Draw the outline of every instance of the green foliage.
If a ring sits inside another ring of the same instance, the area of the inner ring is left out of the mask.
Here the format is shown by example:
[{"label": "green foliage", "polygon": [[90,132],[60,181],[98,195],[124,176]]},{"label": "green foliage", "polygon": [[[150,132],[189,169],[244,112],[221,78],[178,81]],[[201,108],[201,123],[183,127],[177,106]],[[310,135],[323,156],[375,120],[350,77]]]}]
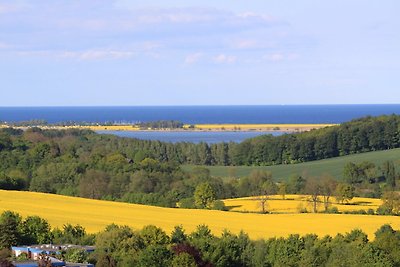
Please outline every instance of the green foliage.
[{"label": "green foliage", "polygon": [[0,266],[3,267],[14,267],[14,266],[11,261],[11,250],[10,250],[7,248],[0,248]]},{"label": "green foliage", "polygon": [[22,223],[21,228],[23,244],[31,245],[34,244],[47,244],[52,242],[53,237],[51,233],[51,228],[47,221],[37,216],[28,216]]},{"label": "green foliage", "polygon": [[198,185],[195,190],[194,194],[194,198],[195,206],[198,208],[205,208],[209,209],[212,208],[212,205],[215,199],[215,193],[213,189],[209,183],[205,182]]},{"label": "green foliage", "polygon": [[174,229],[171,234],[171,243],[176,244],[185,242],[187,239],[187,235],[186,235],[184,230],[182,226],[180,224],[179,226],[175,226]]},{"label": "green foliage", "polygon": [[[108,225],[105,230],[96,235],[96,252],[90,256],[98,266],[194,266],[295,266],[382,266],[400,266],[400,232],[394,229],[389,225],[384,225],[376,231],[374,241],[369,241],[366,234],[360,230],[354,230],[344,235],[339,234],[333,238],[329,236],[321,238],[313,234],[304,236],[292,235],[286,238],[272,238],[265,240],[252,241],[245,233],[233,234],[225,230],[220,237],[214,236],[206,225],[199,225],[196,230],[187,237],[182,226],[176,226],[170,237],[159,228],[150,225],[137,232],[126,226]],[[45,225],[44,220],[35,216],[29,217],[24,220],[16,213],[6,212],[0,216],[2,225],[13,225],[17,233],[25,220],[35,225]],[[77,262],[86,262],[90,260],[88,255],[85,251],[77,249],[70,249],[64,254],[65,260]],[[85,229],[78,227],[66,226],[63,231],[84,240]],[[12,266],[10,260],[10,251],[2,249],[0,253],[0,266]],[[49,259],[45,256],[40,256],[41,266],[47,266]],[[0,231],[1,237],[4,232]]]},{"label": "green foliage", "polygon": [[342,203],[350,201],[355,195],[355,189],[352,185],[343,183],[339,183],[336,188],[335,193],[335,197],[338,202]]},{"label": "green foliage", "polygon": [[383,202],[383,204],[378,208],[377,213],[383,215],[400,215],[400,195],[398,192],[392,191],[389,191],[385,192],[382,198]]},{"label": "green foliage", "polygon": [[53,242],[59,244],[85,244],[84,240],[87,235],[85,230],[82,226],[78,225],[77,225],[65,224],[67,225],[63,225],[63,229],[61,230],[57,228],[55,228],[52,232],[53,238],[54,238]]},{"label": "green foliage", "polygon": [[180,253],[180,254],[173,257],[171,264],[172,267],[196,267],[198,266],[195,261],[194,259],[190,254],[186,253]]},{"label": "green foliage", "polygon": [[143,228],[140,234],[145,246],[154,245],[164,245],[170,242],[169,238],[165,232],[160,228],[153,225],[148,225]]},{"label": "green foliage", "polygon": [[165,246],[159,245],[150,245],[140,252],[138,256],[137,265],[135,266],[146,267],[172,266],[171,265],[172,261],[172,255],[171,251],[166,248]]},{"label": "green foliage", "polygon": [[79,249],[68,249],[65,254],[64,256],[66,261],[70,262],[79,263],[84,263],[88,261],[88,254],[85,250]]},{"label": "green foliage", "polygon": [[212,204],[212,205],[211,209],[215,210],[226,211],[228,210],[223,201],[219,200],[215,200]]},{"label": "green foliage", "polygon": [[9,211],[4,211],[0,216],[0,249],[3,248],[11,248],[11,246],[14,246],[20,243],[21,239],[21,235],[20,228],[22,218],[19,214]]}]

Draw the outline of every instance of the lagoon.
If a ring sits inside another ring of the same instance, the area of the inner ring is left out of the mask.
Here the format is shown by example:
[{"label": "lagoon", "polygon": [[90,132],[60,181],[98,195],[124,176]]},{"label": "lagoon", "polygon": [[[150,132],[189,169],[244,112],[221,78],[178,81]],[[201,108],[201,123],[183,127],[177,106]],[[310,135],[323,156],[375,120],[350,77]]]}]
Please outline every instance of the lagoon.
[{"label": "lagoon", "polygon": [[122,137],[135,138],[143,140],[158,140],[164,142],[169,142],[173,143],[182,142],[186,142],[197,143],[204,142],[209,144],[225,142],[234,142],[239,143],[246,139],[255,137],[261,135],[270,134],[276,136],[284,134],[286,132],[266,132],[256,131],[252,132],[246,131],[97,131],[97,133],[106,134],[111,134],[116,135]]}]

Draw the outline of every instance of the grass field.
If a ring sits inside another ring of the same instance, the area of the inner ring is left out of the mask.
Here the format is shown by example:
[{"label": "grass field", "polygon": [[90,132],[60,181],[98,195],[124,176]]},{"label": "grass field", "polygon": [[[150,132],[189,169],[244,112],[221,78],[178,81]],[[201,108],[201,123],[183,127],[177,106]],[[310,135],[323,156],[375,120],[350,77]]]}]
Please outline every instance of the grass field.
[{"label": "grass field", "polygon": [[[319,176],[325,174],[329,174],[338,179],[341,179],[343,175],[343,167],[348,162],[355,162],[359,163],[363,161],[369,161],[375,163],[376,165],[380,165],[385,161],[390,160],[394,161],[397,166],[400,164],[400,149],[391,149],[393,150],[377,151],[364,153],[339,157],[328,159],[303,163],[283,165],[267,166],[203,166],[210,170],[212,176],[227,177],[240,177],[247,176],[252,170],[264,170],[271,171],[274,178],[278,181],[287,180],[287,178],[294,174],[313,176]],[[182,169],[189,171],[196,166],[184,165]]]},{"label": "grass field", "polygon": [[190,234],[198,224],[207,224],[214,234],[220,234],[224,228],[236,233],[243,229],[252,239],[285,236],[294,233],[302,234],[315,233],[321,236],[348,232],[356,228],[361,229],[367,233],[372,240],[373,234],[382,224],[391,224],[394,229],[400,229],[400,217],[388,216],[378,216],[331,214],[263,214],[198,210],[193,210],[165,208],[87,199],[32,192],[8,191],[0,190],[0,211],[11,210],[19,213],[23,216],[36,215],[46,218],[53,227],[61,227],[64,223],[79,224],[85,227],[88,232],[96,232],[104,229],[106,225],[113,223],[130,226],[136,229],[140,229],[146,225],[151,224],[161,227],[169,233],[175,225],[181,224]]},{"label": "grass field", "polygon": [[[277,213],[299,213],[299,209],[305,209],[310,212],[312,211],[312,206],[308,196],[304,195],[286,195],[284,200],[281,195],[275,195],[268,198],[266,208],[268,212]],[[381,199],[365,198],[356,197],[347,203],[343,204],[337,203],[333,196],[329,199],[331,203],[330,207],[334,207],[338,208],[339,212],[365,210],[371,209],[375,211],[382,203]],[[259,197],[245,197],[243,198],[228,199],[224,200],[225,205],[232,211],[251,212],[261,212],[261,207]],[[318,211],[324,211],[323,203],[319,203],[318,207]]]}]

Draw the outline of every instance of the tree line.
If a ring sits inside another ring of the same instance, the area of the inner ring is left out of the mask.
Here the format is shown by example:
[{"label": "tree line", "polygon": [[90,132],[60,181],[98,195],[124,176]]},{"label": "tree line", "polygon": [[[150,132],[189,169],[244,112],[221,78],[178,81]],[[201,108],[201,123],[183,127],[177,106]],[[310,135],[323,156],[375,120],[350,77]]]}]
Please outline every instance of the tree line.
[{"label": "tree line", "polygon": [[0,214],[0,224],[1,228],[0,239],[0,259],[2,266],[12,266],[9,248],[13,245],[30,245],[41,242],[59,244],[95,245],[95,252],[90,254],[80,251],[73,250],[55,256],[66,260],[93,263],[100,267],[125,266],[193,266],[214,267],[225,266],[362,266],[400,266],[400,232],[394,229],[389,225],[384,225],[375,232],[375,239],[371,242],[365,233],[357,229],[345,234],[338,234],[334,237],[329,236],[319,237],[313,233],[303,236],[292,234],[287,237],[253,240],[245,233],[234,234],[225,229],[220,236],[215,236],[206,225],[200,225],[191,233],[187,234],[182,226],[176,226],[170,235],[160,228],[152,225],[145,226],[140,230],[135,230],[127,226],[109,225],[102,231],[96,234],[87,234],[84,228],[80,226],[64,225],[63,229],[51,229],[46,220],[36,216],[31,216],[24,219],[17,213],[7,211]]},{"label": "tree line", "polygon": [[[196,167],[190,172],[186,172],[181,169],[178,161],[167,158],[159,158],[156,153],[160,146],[167,145],[168,149],[176,148],[173,144],[116,137],[111,135],[99,135],[91,131],[71,129],[67,130],[42,130],[38,128],[32,128],[25,131],[8,128],[0,130],[0,189],[17,190],[27,190],[99,199],[113,200],[170,207],[175,207],[179,201],[183,207],[204,207],[224,209],[220,202],[201,204],[198,193],[196,202],[195,194],[202,188],[211,188],[214,200],[227,198],[262,195],[266,187],[273,188],[276,184],[271,173],[255,171],[248,176],[240,179],[225,179],[210,176],[210,171],[202,167]],[[345,183],[356,189],[356,195],[379,198],[382,194],[382,183],[386,183],[391,188],[396,188],[399,177],[393,162],[386,162],[381,166],[376,166],[372,163],[364,162],[359,164],[349,163],[344,168]],[[306,193],[304,186],[311,177],[293,175],[285,185],[287,193]],[[185,144],[189,146],[197,146],[193,144]]]},{"label": "tree line", "polygon": [[[400,147],[400,116],[394,115],[375,117],[367,117],[355,120],[336,126],[313,130],[308,132],[291,134],[285,134],[281,136],[264,135],[246,140],[240,143],[223,143],[211,144],[201,143],[197,144],[184,142],[174,144],[157,141],[147,141],[134,139],[103,137],[89,137],[89,139],[96,140],[102,143],[107,140],[114,144],[108,144],[108,148],[116,150],[132,159],[149,157],[162,162],[175,162],[179,164],[210,165],[268,165],[297,163],[365,152],[396,148]],[[172,121],[166,122],[161,121],[151,125],[145,125],[152,127],[180,127],[181,123]],[[7,147],[7,137],[0,137],[0,150]],[[84,135],[88,139],[87,131]],[[47,136],[53,135],[47,132]]]}]

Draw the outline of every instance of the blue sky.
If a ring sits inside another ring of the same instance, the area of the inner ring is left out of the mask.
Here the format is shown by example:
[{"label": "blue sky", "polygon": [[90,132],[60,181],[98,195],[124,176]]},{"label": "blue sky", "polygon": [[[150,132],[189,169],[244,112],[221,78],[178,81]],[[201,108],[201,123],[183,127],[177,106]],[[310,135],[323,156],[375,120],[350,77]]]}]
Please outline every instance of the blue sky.
[{"label": "blue sky", "polygon": [[337,0],[333,1],[307,0],[254,0],[250,1],[214,0],[191,1],[175,0],[144,1],[126,0],[0,0],[0,106],[35,106],[134,105],[302,104],[400,103],[400,1]]}]

